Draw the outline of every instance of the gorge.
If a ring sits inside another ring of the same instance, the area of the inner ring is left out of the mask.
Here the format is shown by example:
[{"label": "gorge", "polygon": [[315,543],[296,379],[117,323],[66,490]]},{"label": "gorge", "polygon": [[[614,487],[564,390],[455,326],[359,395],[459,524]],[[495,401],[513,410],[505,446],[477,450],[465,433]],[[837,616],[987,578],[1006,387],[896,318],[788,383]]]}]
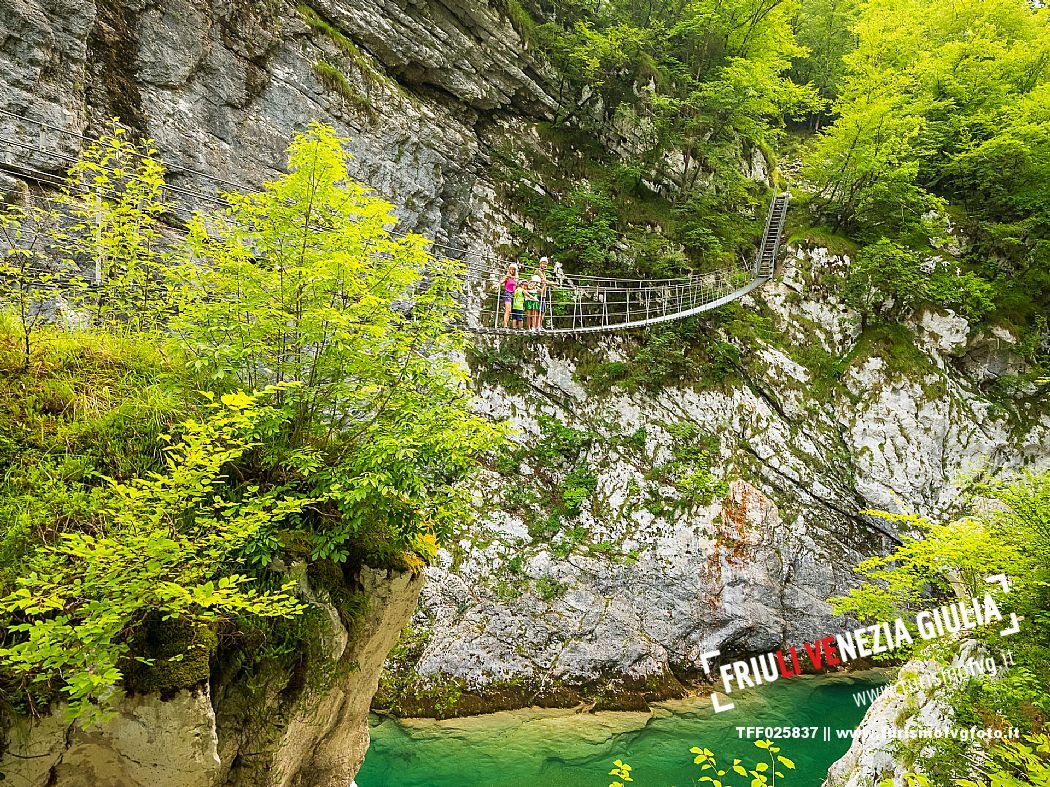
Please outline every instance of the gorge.
[{"label": "gorge", "polygon": [[[575,272],[660,278],[750,260],[771,193],[789,186],[794,201],[773,279],[738,302],[681,323],[642,331],[569,337],[474,337],[448,353],[469,384],[472,416],[509,427],[477,450],[477,471],[426,467],[420,487],[452,478],[478,515],[436,525],[405,549],[356,534],[343,544],[266,546],[265,577],[309,606],[317,629],[186,628],[167,639],[169,621],[135,624],[147,645],[112,718],[97,728],[68,722],[55,685],[49,703],[20,705],[21,680],[0,682],[1,774],[17,785],[183,787],[350,784],[365,757],[370,709],[438,731],[488,713],[595,711],[579,727],[632,713],[642,729],[710,691],[703,656],[717,650],[725,663],[857,629],[860,616],[828,602],[863,584],[854,568],[924,532],[919,517],[945,522],[981,509],[991,479],[1050,470],[1050,415],[1046,407],[1047,164],[1047,13],[1024,3],[970,3],[959,31],[931,13],[945,40],[906,60],[919,29],[884,21],[872,4],[746,2],[565,4],[508,0],[232,0],[0,0],[0,192],[9,206],[55,191],[69,166],[112,117],[154,144],[171,200],[160,223],[183,229],[202,204],[191,195],[256,190],[288,172],[287,146],[319,120],[344,142],[347,174],[392,204],[398,231],[421,233],[436,257],[530,264],[545,253]],[[32,441],[19,426],[90,410],[134,376],[100,349],[99,375],[63,394],[65,365],[92,347],[38,365],[47,385],[25,383],[15,334],[5,333],[2,459],[14,469]],[[852,150],[872,143],[872,167],[844,186],[827,173],[860,165],[833,150],[835,119],[869,118],[856,107],[889,86],[931,107],[878,108],[891,153],[858,131]],[[876,774],[852,749],[836,777],[858,787],[905,770],[887,753]],[[274,461],[305,484],[320,465],[306,440]],[[24,551],[4,540],[4,594],[11,592]],[[893,72],[879,88],[848,86],[866,68]],[[1014,128],[1031,152],[998,137],[974,153],[990,130]],[[11,494],[1,513],[13,522],[30,506]],[[973,29],[1004,43],[985,59]],[[818,785],[829,763],[785,783]],[[178,430],[161,416],[145,442]],[[129,478],[102,464],[82,478]],[[970,88],[1010,107],[996,116]],[[945,125],[953,114],[978,117],[963,130]],[[40,477],[81,479],[65,465]],[[498,297],[487,281],[469,303]],[[904,712],[883,702],[877,724]],[[421,394],[415,419],[425,425],[429,399]],[[440,393],[431,400],[452,409],[460,399]],[[843,28],[841,36],[814,31],[819,22]],[[466,426],[452,445],[476,446]],[[186,393],[219,379],[180,382]],[[604,761],[590,771],[596,784],[609,772]],[[915,3],[889,9],[915,20]],[[949,66],[928,54],[952,51]]]}]

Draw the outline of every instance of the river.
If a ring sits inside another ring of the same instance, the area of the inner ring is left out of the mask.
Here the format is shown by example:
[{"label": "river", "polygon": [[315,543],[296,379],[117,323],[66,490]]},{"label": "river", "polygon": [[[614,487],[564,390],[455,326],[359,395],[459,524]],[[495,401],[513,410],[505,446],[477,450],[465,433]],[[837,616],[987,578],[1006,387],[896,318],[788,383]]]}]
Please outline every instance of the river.
[{"label": "river", "polygon": [[[633,766],[634,787],[664,787],[693,785],[701,774],[688,749],[699,745],[714,751],[722,768],[737,757],[750,764],[763,754],[755,747],[748,727],[789,727],[776,742],[797,767],[776,782],[787,787],[820,787],[829,765],[849,748],[849,735],[865,713],[865,704],[855,701],[854,694],[878,687],[885,681],[885,673],[873,671],[839,676],[806,677],[784,680],[739,696],[733,710],[714,714],[708,698],[693,698],[654,705],[653,713],[616,713],[580,714],[570,711],[527,709],[452,720],[403,720],[374,716],[371,721],[372,744],[356,782],[361,787],[607,787],[613,759],[620,758]],[[724,779],[726,786],[750,785],[750,778],[730,778],[732,771]]]}]

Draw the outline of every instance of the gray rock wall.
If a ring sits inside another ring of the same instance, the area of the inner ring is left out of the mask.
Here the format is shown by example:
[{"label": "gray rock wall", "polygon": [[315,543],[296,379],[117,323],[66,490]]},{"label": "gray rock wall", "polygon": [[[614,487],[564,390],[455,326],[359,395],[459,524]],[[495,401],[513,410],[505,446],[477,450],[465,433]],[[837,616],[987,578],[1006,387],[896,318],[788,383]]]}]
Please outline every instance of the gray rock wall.
[{"label": "gray rock wall", "polygon": [[[723,336],[752,361],[749,380],[730,386],[673,385],[659,392],[613,390],[596,396],[581,387],[579,353],[564,345],[534,348],[509,378],[496,383],[482,364],[477,369],[485,413],[510,422],[515,430],[504,453],[522,450],[525,458],[494,469],[478,487],[486,512],[460,543],[448,545],[428,575],[407,658],[393,667],[420,695],[401,706],[412,713],[454,713],[519,704],[592,702],[634,708],[645,700],[675,695],[702,674],[701,653],[716,650],[730,656],[760,653],[849,629],[852,622],[834,616],[826,598],[845,593],[856,580],[851,568],[867,556],[887,552],[901,535],[895,525],[860,513],[868,508],[944,517],[956,514],[969,476],[1050,463],[1050,422],[989,398],[958,361],[966,355],[970,331],[965,319],[949,312],[917,314],[908,330],[916,346],[906,365],[858,344],[859,317],[814,283],[849,264],[824,249],[791,248],[781,278],[750,295],[743,308],[768,316],[769,332],[745,341]],[[683,446],[672,432],[684,423],[705,434],[711,474],[727,483],[727,490],[693,501],[664,476]],[[544,441],[543,416],[595,436],[577,455],[550,463],[536,453]],[[598,480],[577,514],[549,526],[547,516],[580,459]],[[832,358],[846,358],[835,393],[803,362],[807,344],[822,348]],[[619,339],[602,339],[603,358],[629,361]],[[443,685],[463,694],[458,706],[433,699],[449,696]]]},{"label": "gray rock wall", "polygon": [[[546,113],[553,103],[543,88],[544,79],[509,22],[485,5],[471,2],[313,2],[314,13],[354,39],[349,49],[329,33],[312,29],[293,4],[276,0],[173,0],[169,2],[109,0],[81,3],[56,0],[0,0],[0,110],[44,121],[61,130],[44,130],[30,122],[0,115],[0,160],[60,175],[83,141],[60,132],[94,133],[105,119],[116,116],[155,140],[175,186],[214,194],[227,186],[193,170],[252,188],[284,169],[284,151],[293,133],[315,118],[331,124],[347,137],[355,158],[351,174],[396,204],[404,225],[442,239],[473,234],[469,222],[491,190],[480,179],[478,129],[495,110]],[[325,84],[314,69],[322,61],[342,73],[342,85]],[[184,195],[174,195],[188,208],[195,201]],[[19,145],[46,149],[42,155]]]}]

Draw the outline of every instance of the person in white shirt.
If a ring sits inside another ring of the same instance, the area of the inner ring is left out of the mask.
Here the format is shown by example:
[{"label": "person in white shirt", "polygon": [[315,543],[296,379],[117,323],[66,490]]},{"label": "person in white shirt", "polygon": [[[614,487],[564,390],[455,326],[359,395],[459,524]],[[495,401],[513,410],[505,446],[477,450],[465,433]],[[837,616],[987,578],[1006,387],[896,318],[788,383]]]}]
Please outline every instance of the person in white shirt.
[{"label": "person in white shirt", "polygon": [[534,322],[531,327],[535,329],[542,329],[546,312],[548,308],[551,285],[547,273],[547,269],[549,262],[548,257],[544,256],[540,258],[538,266],[538,272],[534,278],[538,278],[539,282],[538,303],[538,307]]}]

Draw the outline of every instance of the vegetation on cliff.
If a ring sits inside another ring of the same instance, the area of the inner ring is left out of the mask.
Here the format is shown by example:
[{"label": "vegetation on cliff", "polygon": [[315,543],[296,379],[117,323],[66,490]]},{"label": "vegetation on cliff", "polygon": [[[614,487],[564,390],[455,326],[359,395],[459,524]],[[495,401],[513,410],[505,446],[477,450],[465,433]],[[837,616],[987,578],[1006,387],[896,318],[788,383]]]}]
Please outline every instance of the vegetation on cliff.
[{"label": "vegetation on cliff", "polygon": [[[998,574],[1009,576],[1010,593],[999,598],[1005,614],[1016,613],[1020,619],[1020,631],[1004,639],[999,633],[1000,624],[971,631],[988,653],[999,657],[1007,647],[1012,655],[1011,666],[1000,674],[978,676],[938,692],[952,708],[954,725],[1000,729],[1020,728],[1030,736],[1027,742],[1011,741],[992,749],[992,759],[984,765],[975,764],[965,741],[949,738],[921,740],[919,747],[901,745],[901,756],[931,785],[991,783],[995,785],[1041,784],[1050,768],[1045,727],[1050,710],[1050,656],[1046,649],[1050,634],[1050,472],[1006,481],[989,482],[975,489],[973,513],[954,521],[937,524],[912,515],[890,517],[920,529],[922,538],[911,538],[888,556],[872,558],[857,568],[866,582],[845,597],[834,600],[837,610],[880,622],[912,614],[943,599],[980,597],[990,589],[985,577]],[[922,658],[951,660],[953,649],[935,641],[917,651]],[[966,776],[978,781],[958,782]]]},{"label": "vegetation on cliff", "polygon": [[[789,180],[794,193],[793,238],[841,248],[856,259],[848,275],[821,285],[860,311],[866,324],[905,322],[919,307],[948,307],[967,316],[973,329],[1001,325],[1013,333],[1031,371],[1027,383],[1044,376],[1050,355],[1046,317],[1050,287],[1050,93],[1050,29],[1047,8],[1021,0],[970,0],[954,3],[803,0],[799,2],[562,2],[504,0],[511,19],[557,70],[560,110],[553,123],[538,124],[540,142],[507,139],[496,151],[496,175],[525,221],[515,232],[518,256],[553,252],[569,267],[588,272],[630,272],[655,277],[704,268],[718,261],[750,259],[764,209],[763,166],[783,162],[769,177],[779,186]],[[724,327],[700,331],[693,320],[652,330],[642,339],[640,351],[672,366],[670,379],[697,378],[697,370],[720,360],[708,334],[723,342],[734,335]],[[660,379],[648,366],[643,356],[636,379]]]},{"label": "vegetation on cliff", "polygon": [[[529,151],[506,156],[504,178],[521,186],[514,193],[516,205],[536,224],[536,231],[522,230],[527,247],[549,241],[565,262],[591,272],[626,269],[657,277],[746,254],[762,219],[765,189],[740,168],[760,151],[770,151],[782,133],[783,118],[815,111],[821,103],[814,88],[787,78],[793,58],[805,55],[790,26],[793,4],[740,2],[572,3],[522,5],[509,0],[512,17],[547,55],[560,76],[557,90],[560,109],[552,124],[540,129],[554,152],[554,166],[544,166],[545,151]],[[530,187],[537,178],[542,188]]]},{"label": "vegetation on cliff", "polygon": [[803,176],[814,187],[813,213],[871,250],[893,244],[913,254],[931,254],[945,235],[949,221],[968,239],[967,247],[948,270],[938,266],[923,271],[917,286],[904,280],[902,272],[881,289],[900,303],[904,288],[911,287],[913,297],[947,304],[978,320],[990,312],[1021,331],[1035,329],[1050,306],[1046,293],[1050,290],[1050,73],[1050,32],[1045,11],[1020,0],[970,0],[962,5],[898,0],[890,3],[861,4],[852,30],[857,47],[842,58],[844,68],[832,108],[835,121],[812,142]]},{"label": "vegetation on cliff", "polygon": [[[337,600],[353,590],[355,569],[363,563],[419,571],[467,504],[454,487],[496,435],[495,427],[469,414],[463,374],[455,360],[464,338],[446,325],[455,310],[456,264],[428,256],[421,236],[391,234],[392,208],[346,177],[345,141],[316,123],[289,148],[289,172],[256,194],[225,194],[228,207],[193,217],[187,236],[164,240],[161,169],[148,146],[127,141],[119,129],[90,147],[56,200],[7,206],[0,219],[4,289],[0,344],[0,451],[7,469],[0,484],[0,518],[8,524],[0,546],[0,698],[5,708],[33,712],[62,697],[75,718],[90,722],[125,690],[188,687],[205,680],[219,644],[248,631],[260,651],[301,659],[308,645],[288,647],[302,632],[285,621],[304,612],[288,568],[297,562]],[[81,266],[100,272],[93,287],[81,277]],[[276,619],[261,629],[251,618]]]}]

